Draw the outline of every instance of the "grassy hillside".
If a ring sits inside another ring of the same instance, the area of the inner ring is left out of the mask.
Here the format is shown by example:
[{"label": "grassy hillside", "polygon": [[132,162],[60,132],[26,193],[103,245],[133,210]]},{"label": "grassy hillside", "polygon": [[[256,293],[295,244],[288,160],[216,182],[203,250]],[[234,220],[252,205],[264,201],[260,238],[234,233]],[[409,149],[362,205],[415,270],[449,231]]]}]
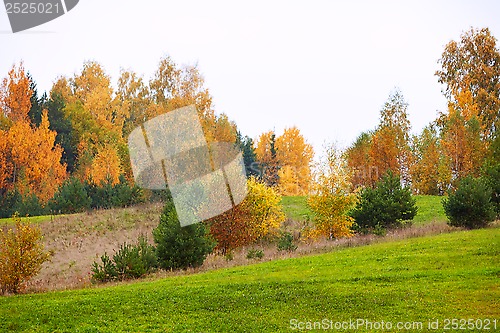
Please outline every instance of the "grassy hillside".
[{"label": "grassy hillside", "polygon": [[213,271],[194,275],[170,277],[162,280],[109,287],[0,298],[0,331],[53,332],[213,332],[279,332],[290,331],[290,321],[316,321],[326,319],[337,321],[364,319],[396,323],[410,321],[423,322],[426,326],[428,320],[440,319],[441,326],[445,318],[500,318],[500,268],[497,263],[500,252],[500,228],[454,233],[341,250],[326,254]]},{"label": "grassy hillside", "polygon": [[[436,196],[420,195],[415,197],[417,202],[418,212],[413,221],[415,224],[419,224],[431,222],[443,222],[447,220],[442,206],[442,196]],[[283,208],[286,214],[287,218],[298,221],[312,218],[312,214],[307,205],[307,198],[304,196],[289,196],[287,197],[283,197],[282,202]]]},{"label": "grassy hillside", "polygon": [[447,221],[442,204],[443,196],[418,195],[420,196],[415,196],[417,203],[418,211],[413,221],[416,225],[417,224],[432,222],[443,222]]},{"label": "grassy hillside", "polygon": [[282,206],[287,218],[298,221],[304,220],[312,218],[312,213],[307,206],[307,196],[284,196],[282,199]]}]

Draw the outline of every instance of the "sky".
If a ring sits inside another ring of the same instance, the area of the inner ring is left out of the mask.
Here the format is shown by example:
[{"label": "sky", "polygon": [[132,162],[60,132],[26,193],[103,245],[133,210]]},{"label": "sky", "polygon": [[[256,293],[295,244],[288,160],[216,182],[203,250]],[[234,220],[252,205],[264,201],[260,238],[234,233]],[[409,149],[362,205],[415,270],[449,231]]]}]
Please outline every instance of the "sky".
[{"label": "sky", "polygon": [[39,92],[48,91],[58,76],[71,76],[81,71],[84,61],[99,61],[115,84],[121,69],[133,70],[148,80],[153,74],[161,58],[169,54],[177,64],[197,64],[213,97],[215,112],[225,113],[235,122],[242,133],[255,139],[263,132],[274,129],[279,136],[286,127],[297,126],[319,155],[325,145],[333,143],[346,147],[363,131],[374,129],[378,123],[380,109],[396,87],[400,89],[409,105],[408,110],[414,135],[435,118],[438,111],[446,111],[446,101],[441,92],[442,88],[434,74],[439,68],[438,60],[449,40],[458,40],[462,32],[474,27],[488,27],[494,36],[500,38],[500,1],[333,1],[307,0],[229,1],[186,0],[180,1],[124,0],[118,1],[80,0],[79,4],[65,15],[43,25],[16,34],[12,33],[5,10],[0,6],[0,77],[5,77],[12,65],[21,61],[37,83]]}]

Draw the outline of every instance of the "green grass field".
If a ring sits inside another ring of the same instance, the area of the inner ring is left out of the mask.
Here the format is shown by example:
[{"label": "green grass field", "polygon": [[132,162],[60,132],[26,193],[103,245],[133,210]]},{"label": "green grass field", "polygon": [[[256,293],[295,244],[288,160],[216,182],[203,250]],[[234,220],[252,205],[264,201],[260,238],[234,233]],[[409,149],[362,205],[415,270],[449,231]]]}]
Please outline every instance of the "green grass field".
[{"label": "green grass field", "polygon": [[[420,196],[415,196],[418,208],[418,212],[413,221],[416,224],[420,224],[432,222],[443,222],[447,221],[442,204],[443,196],[436,196],[418,195]],[[307,206],[307,198],[304,196],[285,196],[282,200],[283,209],[288,219],[299,221],[307,219],[312,219],[313,215]]]},{"label": "green grass field", "polygon": [[283,210],[285,213],[287,218],[298,221],[300,221],[308,219],[312,219],[313,214],[312,213],[307,206],[307,196],[283,196],[282,201]]},{"label": "green grass field", "polygon": [[417,204],[418,211],[413,221],[415,224],[419,224],[431,222],[443,222],[447,221],[442,204],[443,196],[437,196],[421,195],[415,196]]},{"label": "green grass field", "polygon": [[[25,222],[28,221],[31,223],[39,223],[47,221],[49,221],[54,217],[49,215],[45,215],[43,216],[35,216],[25,217],[21,217],[21,221]],[[14,222],[13,218],[3,218],[1,219],[0,220],[0,225],[5,224],[13,224]],[[63,215],[58,215],[61,216],[65,216]]]},{"label": "green grass field", "polygon": [[[285,332],[301,322],[329,319],[334,322],[364,319],[374,322],[423,322],[423,331],[414,323],[415,332],[427,331],[427,321],[439,320],[443,332],[443,321],[448,318],[500,319],[500,269],[498,260],[500,253],[500,227],[473,231],[464,231],[354,248],[348,248],[325,254],[294,259],[288,259],[185,276],[168,277],[162,280],[99,288],[6,297],[0,298],[0,331],[45,332]],[[368,331],[362,325],[355,331]]]}]

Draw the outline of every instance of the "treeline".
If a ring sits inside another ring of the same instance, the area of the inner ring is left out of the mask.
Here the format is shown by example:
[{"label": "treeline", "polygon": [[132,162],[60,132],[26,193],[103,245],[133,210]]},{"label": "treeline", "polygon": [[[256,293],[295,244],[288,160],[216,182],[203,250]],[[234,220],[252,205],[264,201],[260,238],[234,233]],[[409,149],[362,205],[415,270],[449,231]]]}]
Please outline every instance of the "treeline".
[{"label": "treeline", "polygon": [[374,187],[389,171],[415,194],[443,194],[456,188],[461,179],[497,173],[500,162],[500,141],[497,132],[500,115],[500,54],[495,39],[488,29],[471,29],[463,34],[460,40],[448,42],[439,62],[442,68],[435,73],[448,100],[448,110],[442,113],[416,136],[412,136],[407,111],[408,105],[399,89],[393,92],[381,110],[379,124],[375,129],[360,134],[353,144],[343,152],[326,152],[322,165],[313,165],[314,150],[296,127],[288,128],[280,136],[273,131],[265,132],[254,141],[240,133],[236,125],[224,114],[216,114],[211,96],[197,67],[177,65],[169,56],[162,59],[149,81],[133,71],[122,71],[114,88],[109,77],[98,62],[86,62],[80,72],[71,77],[59,77],[48,94],[39,94],[35,81],[21,64],[13,67],[0,86],[0,216],[8,216],[15,210],[27,214],[75,212],[94,207],[122,206],[151,199],[156,194],[134,187],[127,145],[127,135],[146,120],[183,106],[196,105],[208,144],[215,141],[232,142],[241,147],[248,176],[259,179],[282,195],[308,195],[317,193],[321,180],[332,179],[324,172],[346,165],[346,180],[339,180],[338,174],[334,177],[339,184],[331,184],[335,189],[342,188],[347,181],[350,192],[359,187]]},{"label": "treeline", "polygon": [[[278,185],[282,193],[294,195],[307,193],[311,177],[312,148],[295,127],[288,129],[279,137],[266,133],[264,137],[272,138],[269,155],[265,140],[260,140],[256,150],[252,139],[241,134],[234,123],[224,114],[216,115],[212,105],[212,98],[197,67],[178,66],[171,58],[166,57],[160,60],[157,70],[148,82],[134,72],[122,71],[115,90],[101,65],[95,62],[85,63],[81,72],[70,78],[61,77],[56,80],[48,94],[39,95],[35,81],[24,68],[22,63],[12,68],[0,86],[0,195],[0,217],[6,217],[17,211],[22,215],[36,215],[48,213],[72,213],[91,208],[107,208],[111,206],[124,206],[158,197],[155,193],[135,187],[128,153],[127,138],[131,131],[149,119],[169,111],[188,105],[196,106],[207,142],[231,142],[241,147],[248,175],[263,179],[270,185]],[[275,171],[276,178],[269,176]]]},{"label": "treeline", "polygon": [[237,142],[238,136],[236,126],[224,114],[216,115],[212,107],[212,98],[204,86],[203,79],[196,67],[179,66],[168,57],[162,59],[151,80],[146,82],[134,72],[122,71],[115,90],[112,86],[110,78],[97,62],[86,62],[81,72],[70,78],[60,77],[53,85],[49,93],[39,96],[34,79],[27,73],[22,64],[14,65],[0,86],[0,216],[5,217],[17,210],[22,214],[36,215],[42,213],[69,213],[95,207],[123,206],[150,199],[156,195],[150,191],[144,191],[134,187],[127,145],[127,136],[133,129],[149,119],[166,112],[187,105],[196,105],[207,141]]},{"label": "treeline", "polygon": [[419,135],[411,136],[406,103],[400,91],[395,91],[389,98],[381,111],[380,122],[376,129],[360,134],[353,144],[346,150],[346,158],[349,166],[354,173],[352,181],[354,186],[371,186],[390,170],[395,174],[401,176],[403,183],[412,188],[413,192],[418,194],[441,195],[450,189],[455,189],[460,180],[468,176],[475,177],[498,170],[500,162],[500,139],[498,135],[498,129],[500,117],[500,53],[496,45],[496,40],[487,29],[472,29],[462,34],[460,41],[452,41],[447,44],[439,62],[442,68],[435,73],[439,82],[443,84],[443,92],[448,101],[448,110],[439,114],[437,118],[426,126]]}]

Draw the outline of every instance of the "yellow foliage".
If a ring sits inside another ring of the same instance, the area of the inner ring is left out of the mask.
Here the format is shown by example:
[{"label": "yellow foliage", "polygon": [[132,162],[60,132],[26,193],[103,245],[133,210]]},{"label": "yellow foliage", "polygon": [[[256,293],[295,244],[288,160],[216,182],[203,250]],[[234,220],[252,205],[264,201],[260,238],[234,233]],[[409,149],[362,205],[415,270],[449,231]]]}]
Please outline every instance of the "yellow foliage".
[{"label": "yellow foliage", "polygon": [[442,176],[440,171],[441,157],[439,142],[435,132],[430,128],[424,128],[421,135],[414,139],[413,150],[413,157],[415,161],[412,165],[410,170],[412,178],[412,186],[414,191],[419,194],[435,195],[439,194],[439,190],[442,185]]},{"label": "yellow foliage", "polygon": [[21,291],[26,281],[38,274],[43,263],[49,259],[49,253],[45,252],[41,242],[42,238],[41,231],[38,227],[26,223],[22,223],[18,216],[13,216],[16,223],[16,230],[0,231],[0,289],[2,293],[8,292],[17,293]]},{"label": "yellow foliage", "polygon": [[220,215],[209,220],[211,234],[217,241],[217,245],[216,250],[225,254],[239,247],[250,244],[263,237],[278,230],[281,224],[286,219],[280,203],[282,197],[272,188],[260,183],[251,177],[247,182],[248,193],[244,201],[232,209]]},{"label": "yellow foliage", "polygon": [[333,238],[350,237],[353,233],[351,229],[354,222],[353,218],[347,215],[349,210],[356,204],[357,196],[350,192],[351,185],[350,181],[351,177],[346,161],[342,154],[333,145],[327,149],[327,156],[319,165],[316,181],[313,187],[313,194],[309,196],[307,202],[309,207],[314,214],[314,229],[309,231],[306,236],[313,238],[323,236],[333,239]]},{"label": "yellow foliage", "polygon": [[257,181],[252,177],[247,182],[248,194],[242,203],[244,210],[248,211],[251,218],[249,222],[257,239],[264,237],[273,230],[277,230],[285,219],[285,215],[281,206],[281,197],[273,188],[269,187],[264,184]]},{"label": "yellow foliage", "polygon": [[27,120],[29,111],[31,107],[31,97],[33,92],[30,87],[30,81],[24,69],[23,62],[16,68],[14,65],[9,72],[8,77],[4,78],[0,86],[0,112],[3,112],[9,118],[14,121]]},{"label": "yellow foliage", "polygon": [[314,154],[312,146],[307,143],[297,127],[286,128],[283,134],[276,139],[276,157],[279,164],[284,171],[278,174],[280,175],[278,183],[280,190],[283,195],[304,195],[309,193],[312,174],[311,171],[311,165]]},{"label": "yellow foliage", "polygon": [[315,195],[309,196],[307,203],[311,210],[315,215],[314,219],[315,229],[308,235],[312,237],[325,236],[331,239],[345,237],[351,237],[353,234],[351,228],[354,222],[353,218],[347,215],[348,211],[356,204],[356,195],[352,193],[350,194],[343,194],[325,193],[320,195]]},{"label": "yellow foliage", "polygon": [[116,151],[111,145],[105,145],[100,147],[97,154],[93,159],[89,172],[88,179],[92,180],[96,185],[100,185],[107,182],[109,180],[113,186],[114,185],[119,183],[119,177],[122,172],[122,168],[120,163],[120,159]]}]

